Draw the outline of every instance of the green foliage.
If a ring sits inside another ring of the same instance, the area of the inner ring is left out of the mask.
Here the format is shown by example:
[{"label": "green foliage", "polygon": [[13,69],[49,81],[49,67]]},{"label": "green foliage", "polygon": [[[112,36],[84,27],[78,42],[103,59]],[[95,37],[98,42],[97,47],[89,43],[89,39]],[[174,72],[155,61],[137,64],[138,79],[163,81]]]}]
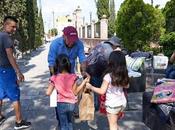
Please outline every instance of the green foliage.
[{"label": "green foliage", "polygon": [[175,0],[170,0],[172,1],[167,2],[164,9],[163,8],[163,13],[165,17],[166,22],[165,26],[166,30],[166,32],[174,32],[175,30]]},{"label": "green foliage", "polygon": [[16,40],[19,40],[20,44],[19,43],[19,48],[22,52],[26,50],[27,48],[27,39],[28,37],[27,30],[26,26],[27,28],[26,12],[26,0],[15,0],[17,1],[11,0],[1,0],[0,3],[0,10],[1,18],[0,16],[1,25],[1,29],[2,27],[3,18],[8,15],[16,16],[17,17],[19,22],[18,27],[18,28],[17,32],[14,37],[18,39]]},{"label": "green foliage", "polygon": [[116,29],[115,25],[115,21],[109,21],[108,24],[108,37],[110,37],[114,36]]},{"label": "green foliage", "polygon": [[40,9],[39,15],[39,19],[40,27],[40,31],[41,37],[44,37],[44,24],[42,15],[42,11]]},{"label": "green foliage", "polygon": [[56,36],[58,34],[58,30],[55,28],[51,28],[53,29],[49,30],[49,34],[52,36]]},{"label": "green foliage", "polygon": [[116,23],[116,32],[118,36],[122,39],[126,48],[131,51],[135,51],[136,49],[143,50],[145,49],[143,48],[145,44],[147,45],[152,41],[157,41],[159,38],[162,32],[162,27],[164,23],[164,18],[159,9],[157,9],[150,5],[144,3],[143,0],[125,0],[122,4],[119,11],[118,11]]},{"label": "green foliage", "polygon": [[97,14],[99,21],[101,19],[103,15],[107,15],[106,16],[108,19],[110,14],[109,11],[109,0],[98,0],[96,4],[97,8]]},{"label": "green foliage", "polygon": [[[42,44],[42,41],[41,41],[43,34],[43,22],[41,13],[40,15],[40,20],[38,20],[39,18],[38,11],[37,0],[0,0],[0,23],[1,23],[0,27],[2,30],[2,24],[4,16],[10,15],[15,16],[16,16],[19,22],[18,24],[18,28],[14,37],[19,41],[19,49],[23,52],[34,49]],[[36,32],[40,32],[38,33],[36,35]],[[38,25],[39,24],[41,25]],[[41,31],[38,31],[39,30]]]},{"label": "green foliage", "polygon": [[171,56],[172,53],[175,49],[175,32],[170,32],[170,33],[162,35],[160,38],[160,43],[159,43],[162,47],[163,45],[164,54],[168,56]]},{"label": "green foliage", "polygon": [[116,32],[115,21],[115,14],[116,16],[115,11],[115,4],[114,0],[110,0],[109,7],[110,15],[108,25],[108,37],[110,37],[114,36],[115,30]]},{"label": "green foliage", "polygon": [[150,48],[150,46],[146,44],[143,46],[143,50],[146,52],[153,52],[154,55],[158,55],[156,54],[161,53],[162,49],[160,48]]},{"label": "green foliage", "polygon": [[41,44],[40,28],[39,14],[38,10],[37,1],[38,0],[33,0],[34,4],[33,2],[34,15],[35,13],[34,17],[35,21],[35,42],[33,48],[34,49],[40,46]]},{"label": "green foliage", "polygon": [[28,23],[27,27],[28,31],[28,38],[29,36],[28,41],[28,47],[29,45],[28,49],[31,51],[34,47],[35,39],[35,16],[36,14],[34,12],[34,1],[32,0],[27,0],[27,6],[26,4],[27,10],[27,16],[26,16]]}]

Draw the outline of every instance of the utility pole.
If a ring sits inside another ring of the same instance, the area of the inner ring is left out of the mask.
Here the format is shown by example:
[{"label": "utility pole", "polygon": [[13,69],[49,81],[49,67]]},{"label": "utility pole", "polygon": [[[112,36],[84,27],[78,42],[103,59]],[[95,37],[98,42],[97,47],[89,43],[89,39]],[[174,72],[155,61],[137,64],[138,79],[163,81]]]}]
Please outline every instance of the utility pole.
[{"label": "utility pole", "polygon": [[153,7],[153,0],[151,0],[151,4]]},{"label": "utility pole", "polygon": [[90,25],[92,21],[92,12],[90,12]]},{"label": "utility pole", "polygon": [[83,17],[83,25],[85,25],[85,17]]},{"label": "utility pole", "polygon": [[39,0],[39,5],[41,11],[42,9],[42,7],[41,0]]},{"label": "utility pole", "polygon": [[54,15],[54,11],[52,12],[53,16],[53,28],[55,28],[55,20]]},{"label": "utility pole", "polygon": [[97,5],[97,0],[94,0],[95,5]]}]

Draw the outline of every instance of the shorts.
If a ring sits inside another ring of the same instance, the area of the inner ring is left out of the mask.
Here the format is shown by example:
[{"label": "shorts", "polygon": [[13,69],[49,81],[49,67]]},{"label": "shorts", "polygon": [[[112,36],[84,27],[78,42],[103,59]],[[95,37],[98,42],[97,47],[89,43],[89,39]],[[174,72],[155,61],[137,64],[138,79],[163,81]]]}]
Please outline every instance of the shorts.
[{"label": "shorts", "polygon": [[5,98],[9,98],[12,102],[17,101],[19,101],[20,97],[20,92],[19,85],[17,83],[17,77],[15,72],[13,68],[4,68],[0,67],[0,100],[3,100]]},{"label": "shorts", "polygon": [[126,105],[123,105],[115,107],[105,106],[106,108],[106,112],[112,114],[118,114],[120,112],[124,111],[124,110],[126,107]]}]

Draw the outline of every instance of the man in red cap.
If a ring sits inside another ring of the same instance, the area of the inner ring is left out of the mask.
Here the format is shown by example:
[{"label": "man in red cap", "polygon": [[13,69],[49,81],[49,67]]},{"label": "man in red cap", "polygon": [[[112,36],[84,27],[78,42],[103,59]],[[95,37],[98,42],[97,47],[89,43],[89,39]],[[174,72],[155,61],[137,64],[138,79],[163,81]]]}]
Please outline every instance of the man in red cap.
[{"label": "man in red cap", "polygon": [[[48,55],[48,59],[50,74],[52,75],[57,73],[57,70],[54,69],[54,67],[56,64],[56,60],[59,54],[66,54],[69,58],[71,65],[71,73],[75,73],[75,67],[76,59],[79,58],[80,66],[81,71],[82,75],[85,75],[86,68],[86,64],[85,60],[86,60],[83,43],[79,40],[77,30],[72,26],[68,26],[63,29],[63,36],[59,37],[52,41]],[[57,118],[57,119],[59,123],[58,115]]]},{"label": "man in red cap", "polygon": [[70,26],[66,27],[63,29],[63,33],[65,40],[65,44],[66,42],[67,47],[72,47],[77,40],[78,42],[78,36],[77,31],[74,27]]},{"label": "man in red cap", "polygon": [[85,62],[84,62],[86,58],[85,56],[84,47],[82,41],[79,40],[77,30],[72,26],[68,26],[63,29],[63,36],[59,37],[52,41],[48,55],[48,59],[49,67],[51,75],[55,73],[54,71],[54,67],[56,59],[59,54],[64,54],[68,55],[71,62],[71,72],[74,73],[75,71],[75,65],[77,57],[79,58],[79,61],[81,65],[81,68],[82,72],[85,72]]}]

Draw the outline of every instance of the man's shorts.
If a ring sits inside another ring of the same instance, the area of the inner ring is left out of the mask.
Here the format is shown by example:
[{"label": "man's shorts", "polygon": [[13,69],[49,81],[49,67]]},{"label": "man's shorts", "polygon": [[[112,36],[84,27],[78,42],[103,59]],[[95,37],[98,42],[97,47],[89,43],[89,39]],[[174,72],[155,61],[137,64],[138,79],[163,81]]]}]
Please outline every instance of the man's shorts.
[{"label": "man's shorts", "polygon": [[9,98],[12,102],[17,101],[19,101],[20,97],[20,92],[19,85],[17,83],[17,77],[15,72],[13,68],[4,68],[0,67],[0,100],[4,99],[5,98]]}]

